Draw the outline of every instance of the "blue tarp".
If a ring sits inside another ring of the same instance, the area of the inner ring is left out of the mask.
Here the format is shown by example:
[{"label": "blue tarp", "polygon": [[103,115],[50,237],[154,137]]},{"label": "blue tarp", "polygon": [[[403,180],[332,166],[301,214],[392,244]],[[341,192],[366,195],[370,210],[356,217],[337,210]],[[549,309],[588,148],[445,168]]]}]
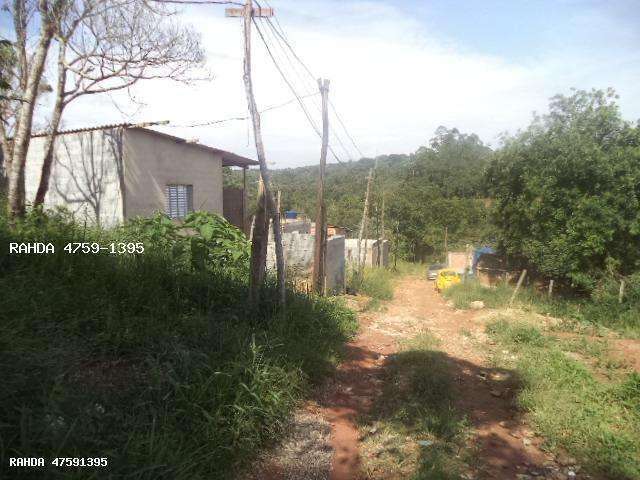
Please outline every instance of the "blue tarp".
[{"label": "blue tarp", "polygon": [[473,255],[472,272],[476,272],[477,265],[478,261],[482,255],[487,254],[495,254],[496,250],[495,249],[491,247],[486,246],[484,247],[480,247],[475,250]]}]

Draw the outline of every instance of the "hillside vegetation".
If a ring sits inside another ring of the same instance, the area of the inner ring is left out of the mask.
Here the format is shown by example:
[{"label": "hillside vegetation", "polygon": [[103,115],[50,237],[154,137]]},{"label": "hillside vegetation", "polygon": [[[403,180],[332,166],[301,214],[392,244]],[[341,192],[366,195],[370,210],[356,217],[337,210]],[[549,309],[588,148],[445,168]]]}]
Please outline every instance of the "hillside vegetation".
[{"label": "hillside vegetation", "polygon": [[[361,220],[368,172],[376,165],[371,201],[368,235],[375,238],[381,234],[382,225],[383,199],[385,236],[393,240],[397,255],[412,260],[423,260],[443,255],[446,227],[449,247],[463,247],[468,243],[483,243],[493,238],[487,203],[484,199],[483,175],[492,151],[474,134],[469,135],[441,126],[427,145],[410,155],[387,155],[339,164],[328,164],[326,175],[326,198],[328,222],[351,229],[351,236],[356,236]],[[315,214],[318,171],[318,166],[295,168],[272,171],[273,184],[282,192],[282,208],[305,212],[313,219]],[[238,184],[241,178],[227,171],[226,182]],[[257,172],[249,172],[250,185],[257,181]],[[254,204],[255,191],[248,191],[252,199],[248,204]]]},{"label": "hillside vegetation", "polygon": [[[635,280],[640,270],[640,125],[623,120],[614,90],[593,90],[552,97],[547,114],[535,116],[527,128],[512,135],[504,135],[499,149],[491,150],[475,135],[440,127],[428,144],[409,155],[389,155],[329,166],[327,174],[328,222],[349,227],[355,237],[360,223],[368,171],[377,164],[371,205],[368,237],[381,235],[383,197],[385,237],[392,240],[392,251],[396,257],[420,261],[443,260],[446,228],[449,251],[469,245],[493,245],[506,259],[511,270],[528,269],[528,278],[545,283],[553,278],[558,292],[571,301],[568,307],[572,316],[633,330],[640,321]],[[315,211],[317,166],[273,171],[274,182],[282,192],[283,208],[304,211],[312,216]],[[621,306],[613,299],[623,280],[627,284]]]}]

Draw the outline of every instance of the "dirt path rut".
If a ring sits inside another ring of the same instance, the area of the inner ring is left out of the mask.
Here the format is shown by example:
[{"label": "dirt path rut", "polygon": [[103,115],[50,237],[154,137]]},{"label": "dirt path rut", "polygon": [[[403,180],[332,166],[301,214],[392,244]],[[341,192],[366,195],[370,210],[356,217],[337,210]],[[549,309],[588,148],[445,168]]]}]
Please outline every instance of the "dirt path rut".
[{"label": "dirt path rut", "polygon": [[333,450],[330,479],[335,480],[366,479],[360,464],[359,435],[356,423],[357,416],[366,413],[380,390],[382,373],[387,356],[397,351],[399,342],[427,330],[441,340],[439,349],[445,352],[456,382],[457,406],[469,419],[472,425],[472,442],[478,453],[478,464],[471,478],[489,479],[567,478],[554,458],[540,449],[541,439],[534,436],[515,407],[513,402],[516,386],[510,372],[496,370],[489,367],[484,349],[476,347],[487,341],[484,331],[483,312],[461,311],[451,308],[433,288],[432,283],[417,277],[405,277],[397,282],[394,298],[381,313],[360,313],[361,330],[357,338],[349,344],[346,361],[339,368],[334,382],[319,401],[323,415],[332,427],[331,443]]}]

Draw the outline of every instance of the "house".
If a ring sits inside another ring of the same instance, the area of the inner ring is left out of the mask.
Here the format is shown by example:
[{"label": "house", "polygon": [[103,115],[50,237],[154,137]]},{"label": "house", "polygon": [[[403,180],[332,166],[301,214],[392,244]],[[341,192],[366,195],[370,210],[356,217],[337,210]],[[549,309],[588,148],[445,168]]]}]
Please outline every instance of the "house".
[{"label": "house", "polygon": [[[223,215],[232,223],[245,231],[247,226],[244,189],[224,189],[223,184],[223,167],[233,166],[242,168],[246,175],[246,169],[259,162],[226,151],[197,143],[137,125],[124,123],[62,131],[57,135],[48,193],[45,199],[45,207],[65,206],[74,213],[79,220],[107,228],[121,224],[124,220],[138,216],[149,216],[159,211],[167,213],[171,218],[180,219],[193,210],[204,210]],[[46,134],[37,134],[32,137],[29,149],[25,175],[25,192],[27,202],[33,201],[39,184]]]}]

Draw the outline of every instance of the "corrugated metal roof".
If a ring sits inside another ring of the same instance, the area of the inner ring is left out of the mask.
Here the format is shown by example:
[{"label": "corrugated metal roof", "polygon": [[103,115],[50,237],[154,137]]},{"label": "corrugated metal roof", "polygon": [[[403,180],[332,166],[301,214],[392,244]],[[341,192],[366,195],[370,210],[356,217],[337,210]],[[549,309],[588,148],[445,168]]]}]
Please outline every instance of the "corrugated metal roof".
[{"label": "corrugated metal roof", "polygon": [[[179,143],[183,143],[215,153],[222,154],[223,166],[236,166],[245,168],[254,165],[259,165],[258,161],[235,154],[230,152],[205,145],[195,142],[191,142],[183,138],[172,135],[147,128],[148,127],[166,125],[170,121],[155,121],[157,122],[121,123],[107,124],[89,127],[60,130],[57,135],[71,134],[118,128],[137,129],[173,140]],[[43,137],[49,135],[50,132],[40,132],[32,134],[32,138],[37,137]]]},{"label": "corrugated metal roof", "polygon": [[[58,135],[64,134],[68,134],[86,132],[90,131],[103,130],[115,128],[129,128],[135,125],[134,124],[128,123],[116,123],[114,124],[108,124],[95,126],[70,129],[62,130],[58,131]],[[32,134],[32,138],[37,137],[42,137],[47,136],[51,133],[45,131]],[[159,123],[157,122],[148,122],[151,123]]]}]

